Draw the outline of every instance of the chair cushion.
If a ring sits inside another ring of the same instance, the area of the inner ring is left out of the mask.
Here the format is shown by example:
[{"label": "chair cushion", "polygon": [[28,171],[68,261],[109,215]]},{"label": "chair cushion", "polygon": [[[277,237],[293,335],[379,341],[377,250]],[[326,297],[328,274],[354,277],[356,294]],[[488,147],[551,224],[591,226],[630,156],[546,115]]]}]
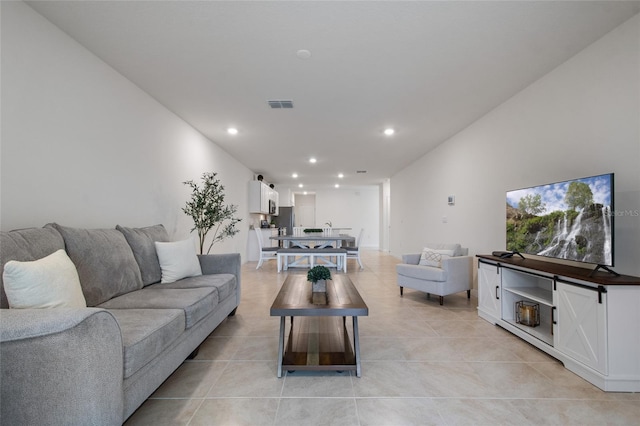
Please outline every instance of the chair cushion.
[{"label": "chair cushion", "polygon": [[143,289],[120,296],[103,303],[99,307],[107,309],[180,309],[184,311],[185,319],[185,326],[187,329],[191,327],[209,314],[218,303],[218,292],[216,288],[167,289],[162,287],[162,284],[154,284]]},{"label": "chair cushion", "polygon": [[169,242],[169,237],[167,231],[161,223],[157,225],[141,228],[129,228],[118,225],[115,228],[124,235],[133,252],[136,261],[140,269],[142,281],[144,286],[155,283],[160,282],[162,277],[162,273],[155,246],[155,241],[164,242]]},{"label": "chair cushion", "polygon": [[218,295],[219,301],[222,301],[231,295],[235,293],[237,286],[237,281],[235,275],[222,273],[220,274],[203,275],[199,276],[186,278],[172,283],[163,284],[159,284],[157,288],[168,289],[203,288],[216,288],[218,291]]},{"label": "chair cushion", "polygon": [[67,227],[56,224],[47,225],[53,227],[63,236],[67,252],[77,269],[87,306],[95,306],[117,296],[140,289],[143,287],[139,268],[132,251],[123,234],[115,229],[88,229]]},{"label": "chair cushion", "polygon": [[427,266],[404,264],[396,264],[396,270],[398,274],[403,275],[407,277],[431,281],[446,281],[447,277],[447,274],[445,270],[439,268]]},{"label": "chair cushion", "polygon": [[123,341],[124,378],[128,378],[162,352],[170,345],[185,331],[185,315],[181,309],[112,309],[108,311],[116,318],[120,327]]}]

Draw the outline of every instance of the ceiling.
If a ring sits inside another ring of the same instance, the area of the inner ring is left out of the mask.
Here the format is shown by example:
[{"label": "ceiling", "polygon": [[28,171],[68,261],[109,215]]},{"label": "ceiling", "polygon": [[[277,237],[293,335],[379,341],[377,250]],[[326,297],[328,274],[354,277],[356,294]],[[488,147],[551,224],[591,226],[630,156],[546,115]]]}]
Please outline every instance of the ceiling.
[{"label": "ceiling", "polygon": [[[302,182],[309,191],[340,183],[343,187],[381,183],[640,11],[639,2],[591,1],[460,1],[91,1],[27,1],[29,5],[253,171],[264,175],[266,181],[290,187]],[[271,109],[267,100],[293,100],[293,109]],[[385,136],[382,131],[389,126],[397,131],[392,137]],[[298,50],[309,50],[310,58],[299,58]],[[239,129],[236,135],[227,134],[229,126]],[[308,164],[309,157],[317,157],[317,164]]]}]

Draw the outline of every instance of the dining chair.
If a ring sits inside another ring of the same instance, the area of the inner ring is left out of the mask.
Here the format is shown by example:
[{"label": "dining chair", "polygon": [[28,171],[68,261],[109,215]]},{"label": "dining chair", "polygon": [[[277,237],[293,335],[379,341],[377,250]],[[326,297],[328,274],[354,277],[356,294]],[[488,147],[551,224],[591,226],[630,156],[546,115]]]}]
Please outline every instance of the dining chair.
[{"label": "dining chair", "polygon": [[360,269],[364,269],[361,259],[360,254],[360,250],[361,242],[364,230],[362,227],[355,242],[355,246],[351,246],[343,247],[348,251],[346,256],[348,261],[349,258],[356,259],[360,267]]},{"label": "dining chair", "polygon": [[264,260],[277,259],[277,251],[280,247],[265,247],[264,243],[262,239],[262,234],[260,229],[254,228],[255,232],[256,232],[259,249],[260,255],[258,264],[256,268],[257,270],[261,267]]}]

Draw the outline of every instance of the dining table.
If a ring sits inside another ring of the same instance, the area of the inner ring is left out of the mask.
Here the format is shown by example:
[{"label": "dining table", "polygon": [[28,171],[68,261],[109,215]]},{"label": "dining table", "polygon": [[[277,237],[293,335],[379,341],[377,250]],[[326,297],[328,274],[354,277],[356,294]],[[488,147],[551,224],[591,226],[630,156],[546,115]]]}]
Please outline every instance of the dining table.
[{"label": "dining table", "polygon": [[295,247],[306,248],[326,248],[330,246],[335,248],[339,248],[343,246],[343,244],[348,244],[355,241],[355,237],[347,234],[342,234],[328,235],[325,233],[320,232],[316,233],[306,233],[303,235],[287,235],[271,236],[270,239],[280,241],[282,241],[285,248]]},{"label": "dining table", "polygon": [[[269,237],[273,240],[282,241],[285,249],[298,248],[304,253],[305,250],[339,248],[343,248],[343,244],[348,245],[355,242],[355,237],[347,234],[343,234],[336,232],[310,232],[300,235],[282,235]],[[293,256],[295,260],[288,262],[288,256],[285,257],[285,269],[292,267],[311,267],[310,258],[302,253],[299,257]],[[338,258],[333,259],[329,253],[327,256],[316,256],[322,259],[325,265],[335,267],[339,269],[344,267],[346,273],[346,262],[343,266],[338,262]]]}]

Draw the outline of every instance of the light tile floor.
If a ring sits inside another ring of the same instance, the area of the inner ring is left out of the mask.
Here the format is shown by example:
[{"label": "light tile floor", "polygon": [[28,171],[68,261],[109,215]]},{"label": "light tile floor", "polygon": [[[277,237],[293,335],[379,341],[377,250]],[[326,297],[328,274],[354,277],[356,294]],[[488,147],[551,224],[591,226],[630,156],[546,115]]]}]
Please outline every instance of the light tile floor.
[{"label": "light tile floor", "polygon": [[291,373],[280,379],[276,378],[276,366],[279,318],[269,316],[269,308],[287,274],[277,274],[275,262],[267,262],[257,271],[255,262],[249,262],[242,267],[242,301],[235,316],[227,319],[205,341],[196,359],[184,363],[129,419],[125,425],[430,425],[485,425],[508,424],[531,425],[640,425],[640,393],[605,393],[564,368],[559,362],[507,332],[477,317],[475,296],[468,300],[465,293],[445,297],[444,306],[439,306],[437,297],[428,300],[424,293],[406,289],[402,298],[396,283],[395,257],[376,251],[364,251],[363,256],[364,270],[359,270],[355,261],[349,260],[349,275],[369,307],[369,316],[359,318],[362,361],[362,378],[348,373]]}]

